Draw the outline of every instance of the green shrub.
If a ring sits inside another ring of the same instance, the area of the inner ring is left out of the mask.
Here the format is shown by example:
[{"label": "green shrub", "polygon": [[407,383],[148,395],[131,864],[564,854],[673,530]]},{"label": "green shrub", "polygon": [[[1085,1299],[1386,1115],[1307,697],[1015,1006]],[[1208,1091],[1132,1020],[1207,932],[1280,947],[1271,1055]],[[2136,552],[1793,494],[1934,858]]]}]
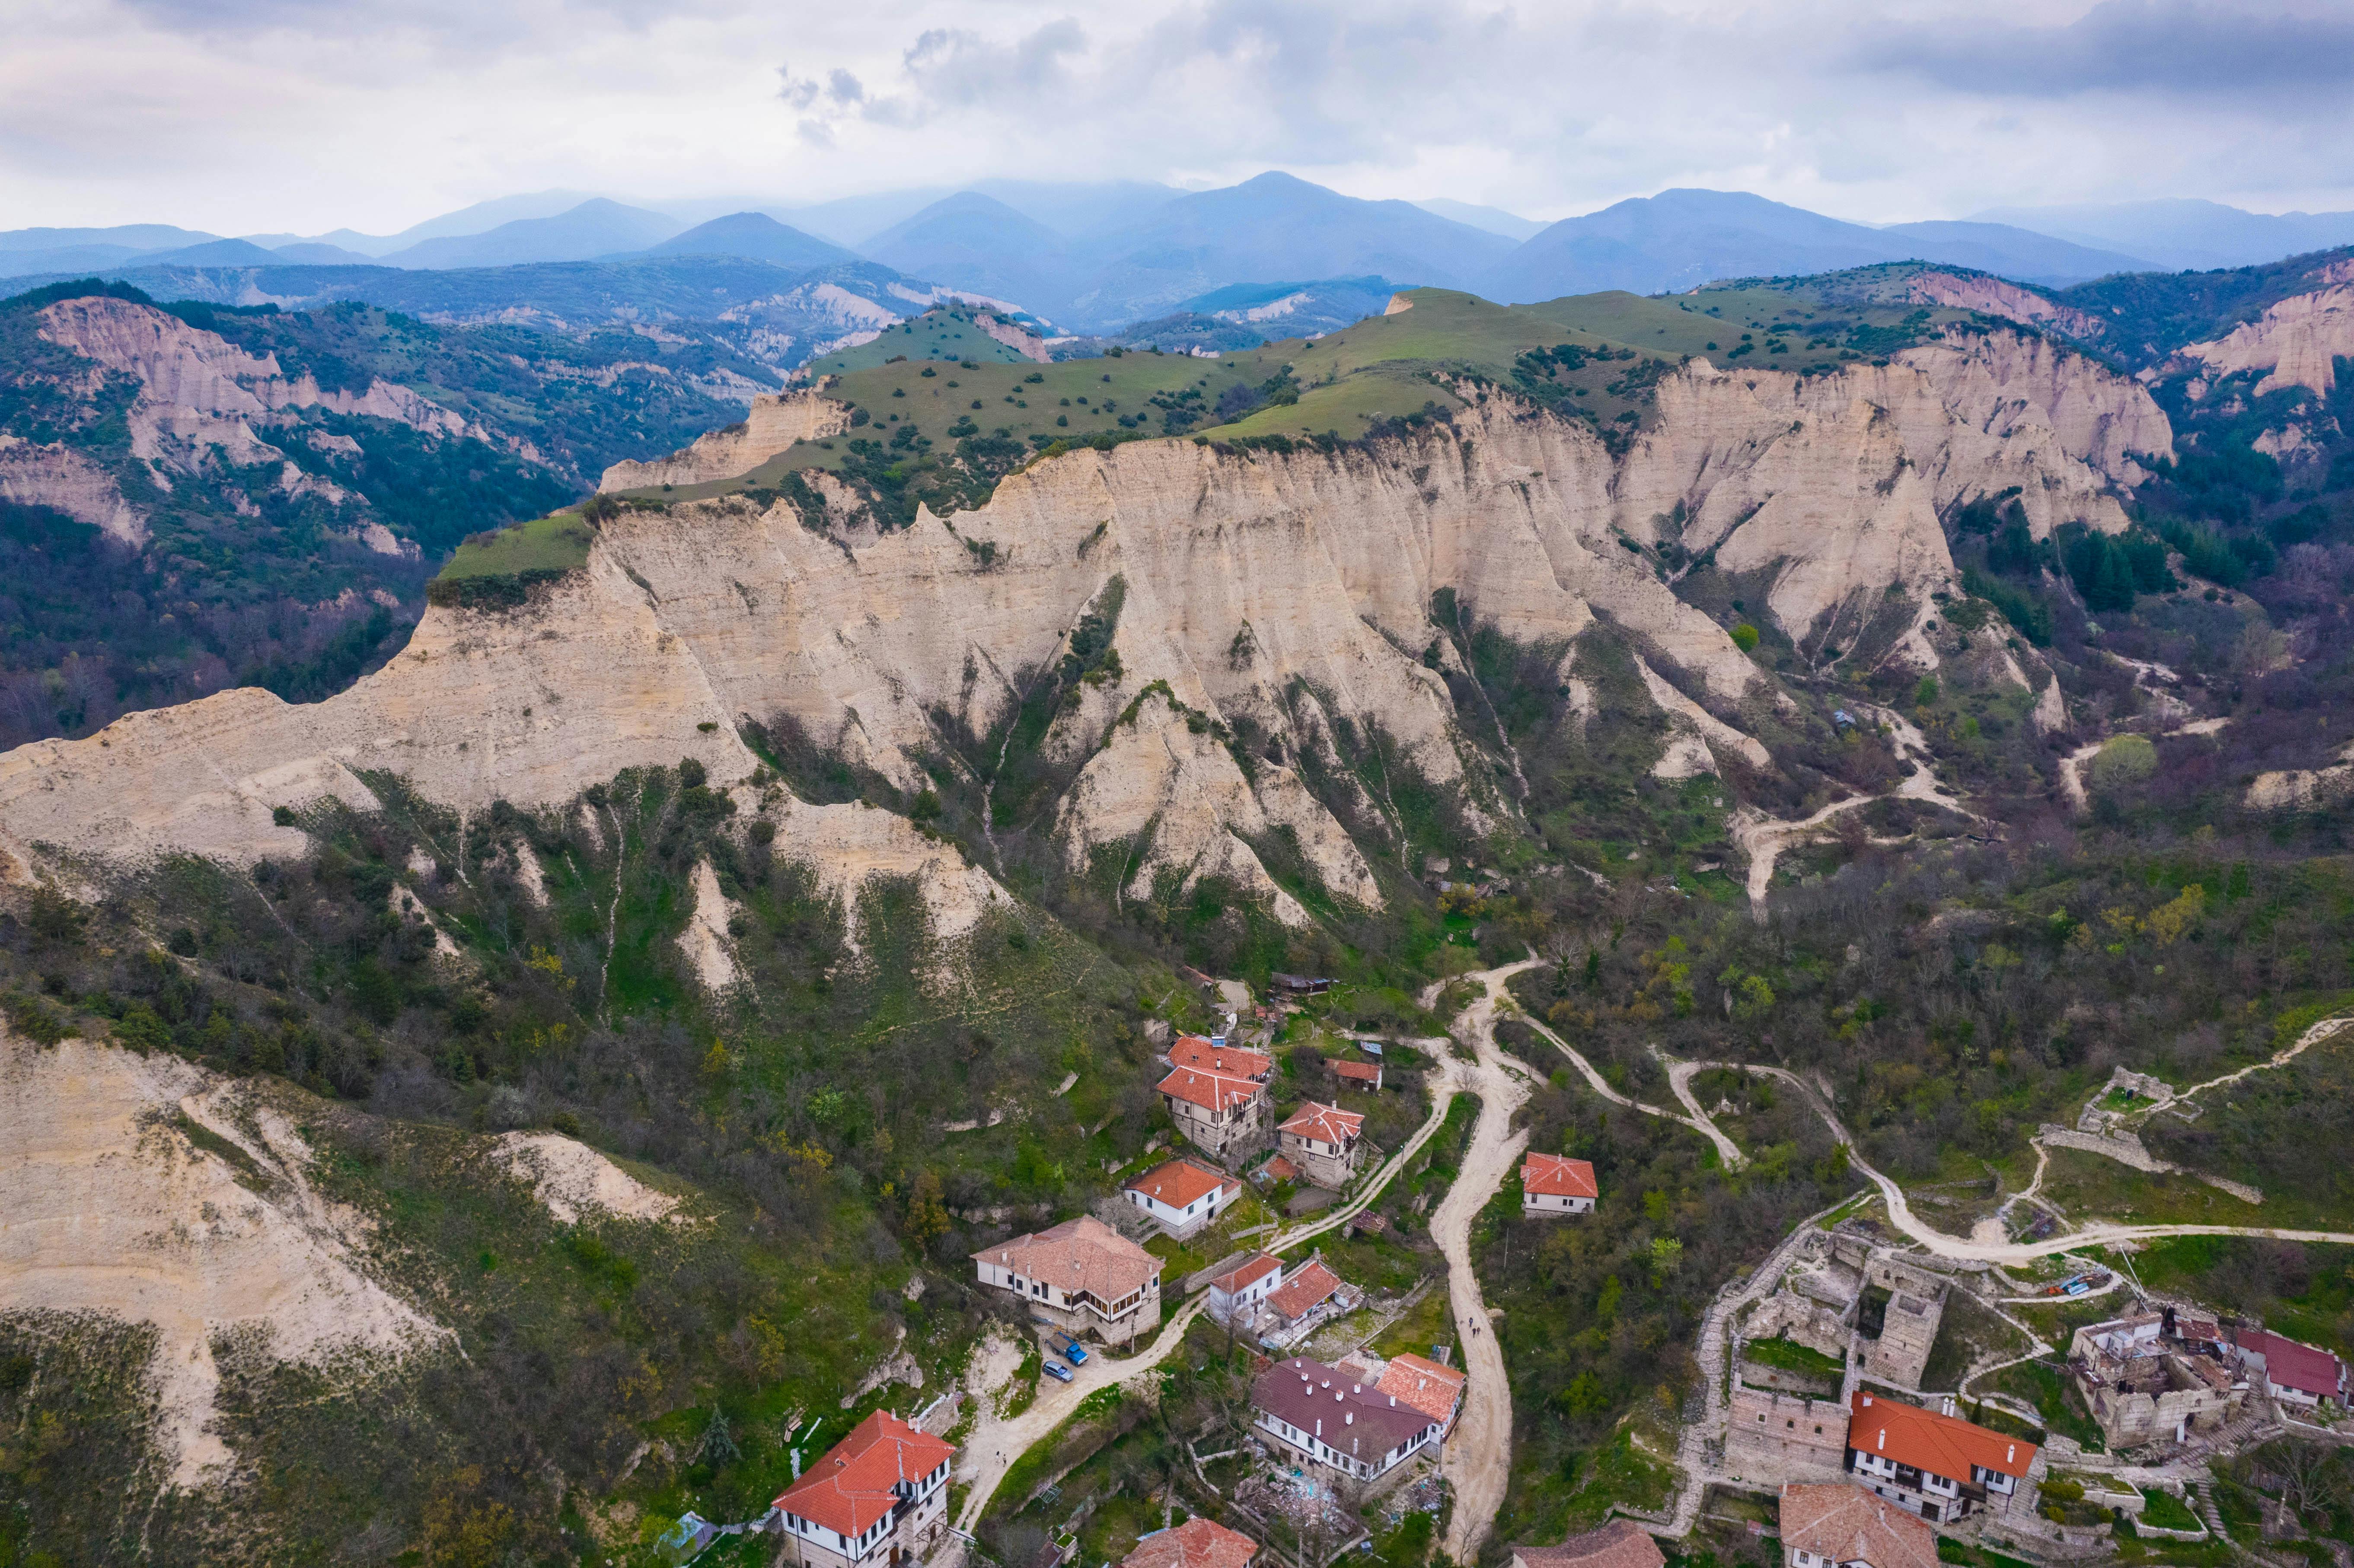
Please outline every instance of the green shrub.
[{"label": "green shrub", "polygon": [[1745,653],[1754,652],[1762,638],[1758,628],[1744,621],[1734,628],[1731,634],[1734,641]]}]

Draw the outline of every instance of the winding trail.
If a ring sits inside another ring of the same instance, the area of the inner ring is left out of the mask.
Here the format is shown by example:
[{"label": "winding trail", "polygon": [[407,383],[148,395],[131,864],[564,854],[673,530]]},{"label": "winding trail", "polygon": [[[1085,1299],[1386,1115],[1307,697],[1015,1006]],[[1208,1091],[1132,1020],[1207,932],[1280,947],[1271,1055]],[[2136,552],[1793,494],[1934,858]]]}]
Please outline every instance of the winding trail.
[{"label": "winding trail", "polygon": [[1921,730],[1895,710],[1856,702],[1855,708],[1886,726],[1899,758],[1910,763],[1912,770],[1893,789],[1881,795],[1859,795],[1828,804],[1803,820],[1777,821],[1744,807],[1729,822],[1734,842],[1748,858],[1746,890],[1755,914],[1762,919],[1776,863],[1783,852],[1817,838],[1819,830],[1834,817],[1884,799],[1903,799],[1939,807],[1976,822],[1984,820],[1966,808],[1935,776],[1932,753]]}]

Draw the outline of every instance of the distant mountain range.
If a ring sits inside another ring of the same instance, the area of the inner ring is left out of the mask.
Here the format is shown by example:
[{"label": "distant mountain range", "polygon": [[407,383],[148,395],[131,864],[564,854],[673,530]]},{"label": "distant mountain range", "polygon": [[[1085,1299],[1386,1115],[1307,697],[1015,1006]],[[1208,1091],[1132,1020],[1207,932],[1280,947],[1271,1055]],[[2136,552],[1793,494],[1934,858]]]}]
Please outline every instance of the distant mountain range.
[{"label": "distant mountain range", "polygon": [[[1652,295],[1736,277],[1799,275],[1914,259],[2055,288],[2115,273],[2245,265],[2354,240],[2354,213],[2259,215],[2200,200],[1992,210],[1966,220],[1863,226],[1742,193],[1676,188],[1547,225],[1499,209],[1440,197],[1416,203],[1356,199],[1282,173],[1268,173],[1230,187],[1189,193],[1154,183],[989,181],[965,188],[885,192],[800,207],[710,203],[634,205],[575,191],[550,190],[481,203],[390,236],[265,234],[229,238],[161,224],[0,232],[0,277],[122,276],[162,293],[189,286],[212,298],[221,285],[194,279],[196,270],[365,268],[466,274],[462,281],[413,287],[355,275],[336,288],[404,309],[425,298],[460,302],[466,319],[506,302],[521,312],[566,315],[593,300],[614,311],[668,309],[679,293],[677,267],[629,268],[624,263],[735,260],[802,274],[865,261],[913,282],[910,302],[937,286],[1014,305],[1068,332],[1124,337],[1150,326],[1200,344],[1236,337],[1244,325],[1197,302],[1223,289],[1320,290],[1313,319],[1362,294],[1367,279],[1462,288],[1506,303],[1613,290]],[[727,276],[704,314],[725,308],[758,272]],[[610,270],[563,275],[506,270],[589,265]]]}]

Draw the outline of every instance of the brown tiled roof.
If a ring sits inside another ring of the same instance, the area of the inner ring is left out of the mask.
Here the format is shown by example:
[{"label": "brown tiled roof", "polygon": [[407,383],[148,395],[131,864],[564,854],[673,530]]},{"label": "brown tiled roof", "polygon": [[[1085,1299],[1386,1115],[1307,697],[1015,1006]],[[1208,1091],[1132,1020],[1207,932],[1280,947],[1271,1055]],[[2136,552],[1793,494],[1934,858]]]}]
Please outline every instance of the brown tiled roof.
[{"label": "brown tiled roof", "polygon": [[1253,1383],[1252,1404],[1313,1436],[1321,1422],[1321,1441],[1340,1452],[1373,1463],[1435,1422],[1429,1415],[1350,1380],[1331,1367],[1303,1358],[1293,1358],[1274,1363]]},{"label": "brown tiled roof", "polygon": [[895,1482],[917,1482],[954,1457],[954,1446],[882,1410],[862,1422],[774,1501],[777,1507],[852,1539],[888,1514],[899,1499],[893,1489]]},{"label": "brown tiled roof", "polygon": [[1836,1563],[1867,1563],[1873,1568],[1935,1568],[1938,1561],[1935,1531],[1921,1518],[1855,1484],[1786,1484],[1780,1496],[1779,1528],[1784,1548],[1808,1552]]},{"label": "brown tiled roof", "polygon": [[1172,1067],[1191,1067],[1231,1075],[1263,1080],[1273,1071],[1273,1057],[1255,1051],[1230,1046],[1216,1046],[1205,1038],[1192,1035],[1180,1037],[1172,1045],[1169,1054]]},{"label": "brown tiled roof", "polygon": [[2037,1445],[2018,1440],[1959,1419],[1858,1390],[1853,1393],[1848,1447],[1876,1455],[1957,1481],[1969,1481],[1973,1464],[2015,1478],[2024,1478],[2039,1449]]},{"label": "brown tiled roof", "polygon": [[1176,1067],[1158,1085],[1158,1091],[1219,1114],[1264,1094],[1264,1086],[1252,1079],[1190,1067]]},{"label": "brown tiled roof", "polygon": [[1146,1535],[1122,1562],[1119,1568],[1245,1568],[1260,1547],[1254,1539],[1198,1516],[1178,1526]]},{"label": "brown tiled roof", "polygon": [[1239,1192],[1239,1183],[1230,1177],[1181,1157],[1126,1183],[1127,1190],[1142,1192],[1159,1202],[1181,1211],[1207,1194],[1229,1187]]},{"label": "brown tiled roof", "polygon": [[1335,1144],[1342,1143],[1360,1135],[1364,1119],[1363,1116],[1315,1102],[1307,1102],[1279,1127],[1279,1131]]},{"label": "brown tiled roof", "polygon": [[1515,1568],[1664,1568],[1665,1558],[1653,1538],[1632,1520],[1621,1518],[1570,1539],[1558,1547],[1512,1547],[1511,1559]]},{"label": "brown tiled roof", "polygon": [[1287,1319],[1296,1319],[1337,1291],[1343,1282],[1319,1258],[1311,1258],[1307,1264],[1290,1274],[1284,1283],[1267,1297],[1267,1305]]},{"label": "brown tiled roof", "polygon": [[1041,1233],[1023,1235],[977,1252],[972,1256],[1067,1292],[1086,1291],[1108,1306],[1138,1290],[1161,1274],[1162,1261],[1091,1215],[1083,1215]]},{"label": "brown tiled roof", "polygon": [[1592,1163],[1585,1160],[1533,1152],[1526,1154],[1521,1173],[1524,1192],[1536,1194],[1598,1198],[1598,1186]]},{"label": "brown tiled roof", "polygon": [[1272,1157],[1260,1168],[1271,1181],[1296,1180],[1300,1174],[1299,1169],[1280,1154]]},{"label": "brown tiled roof", "polygon": [[1330,1064],[1335,1075],[1343,1079],[1378,1085],[1382,1076],[1382,1069],[1376,1065],[1345,1061]]},{"label": "brown tiled roof", "polygon": [[1446,1367],[1411,1352],[1403,1352],[1390,1360],[1378,1385],[1381,1392],[1443,1421],[1451,1416],[1467,1381],[1465,1372]]},{"label": "brown tiled roof", "polygon": [[1282,1266],[1279,1259],[1264,1253],[1254,1253],[1234,1267],[1212,1280],[1208,1287],[1231,1294],[1246,1288],[1269,1274],[1280,1270]]}]

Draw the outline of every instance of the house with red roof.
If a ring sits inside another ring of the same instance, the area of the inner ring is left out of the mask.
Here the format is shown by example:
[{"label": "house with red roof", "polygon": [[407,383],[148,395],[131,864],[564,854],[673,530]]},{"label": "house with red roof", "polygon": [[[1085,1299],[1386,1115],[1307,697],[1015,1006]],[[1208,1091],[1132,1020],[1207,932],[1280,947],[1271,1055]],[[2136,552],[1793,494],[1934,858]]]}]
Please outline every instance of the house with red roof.
[{"label": "house with red roof", "polygon": [[1372,1091],[1381,1089],[1384,1076],[1382,1065],[1342,1060],[1330,1063],[1331,1071],[1344,1086],[1352,1088]]},{"label": "house with red roof", "polygon": [[1954,1417],[1857,1389],[1852,1397],[1847,1442],[1849,1468],[1863,1486],[1934,1523],[1953,1522],[1978,1509],[1999,1514],[2034,1489],[2024,1485],[2040,1455],[2039,1446]]},{"label": "house with red roof", "polygon": [[1412,1352],[1402,1352],[1389,1360],[1376,1381],[1379,1391],[1440,1420],[1442,1436],[1450,1431],[1460,1407],[1467,1379],[1466,1373]]},{"label": "house with red roof", "polygon": [[944,1535],[948,1481],[956,1449],[951,1445],[880,1410],[864,1421],[774,1500],[779,1529],[789,1542],[784,1560],[814,1568],[882,1568],[926,1556]]},{"label": "house with red roof", "polygon": [[1313,1101],[1305,1103],[1277,1128],[1279,1153],[1317,1186],[1337,1192],[1343,1191],[1354,1178],[1364,1118],[1361,1115]]},{"label": "house with red roof", "polygon": [[1618,1517],[1596,1529],[1572,1537],[1557,1547],[1511,1546],[1510,1568],[1663,1568],[1666,1561],[1655,1539],[1634,1520]]},{"label": "house with red roof", "polygon": [[1082,1215],[1043,1232],[1014,1237],[973,1253],[980,1284],[1023,1298],[1032,1316],[1077,1334],[1093,1334],[1111,1343],[1125,1343],[1160,1324],[1161,1260],[1092,1215]]},{"label": "house with red roof", "polygon": [[1216,1323],[1232,1325],[1239,1332],[1249,1330],[1257,1321],[1261,1308],[1272,1293],[1282,1287],[1286,1273],[1281,1258],[1263,1252],[1253,1252],[1209,1281],[1204,1309]]},{"label": "house with red roof", "polygon": [[1255,1539],[1197,1516],[1176,1527],[1147,1533],[1121,1563],[1119,1568],[1248,1568],[1260,1545]]},{"label": "house with red roof", "polygon": [[1307,1327],[1311,1316],[1330,1303],[1346,1308],[1362,1294],[1352,1289],[1322,1259],[1320,1253],[1312,1255],[1305,1264],[1288,1272],[1283,1283],[1267,1296],[1267,1302],[1270,1333],[1280,1335]]},{"label": "house with red roof", "polygon": [[1936,1531],[1919,1516],[1853,1484],[1785,1484],[1779,1498],[1778,1522],[1787,1568],[1936,1568],[1938,1561]]},{"label": "house with red roof", "polygon": [[1598,1197],[1598,1183],[1591,1162],[1541,1153],[1527,1153],[1521,1170],[1524,1217],[1551,1217],[1591,1213]]},{"label": "house with red roof", "polygon": [[1262,1146],[1272,1102],[1263,1079],[1205,1066],[1175,1065],[1156,1087],[1180,1132],[1203,1151],[1221,1160],[1234,1160]]},{"label": "house with red roof", "polygon": [[2239,1330],[2235,1339],[2244,1365],[2253,1372],[2261,1372],[2274,1399],[2283,1403],[2309,1408],[2327,1399],[2344,1406],[2348,1402],[2348,1370],[2333,1353],[2289,1340],[2267,1330]]},{"label": "house with red roof", "polygon": [[1172,1066],[1214,1072],[1229,1076],[1247,1078],[1264,1083],[1270,1077],[1275,1064],[1272,1055],[1226,1044],[1220,1041],[1195,1035],[1179,1036],[1167,1054]]},{"label": "house with red roof", "polygon": [[1123,1191],[1129,1202],[1156,1222],[1167,1234],[1181,1240],[1189,1238],[1209,1224],[1242,1193],[1240,1181],[1193,1160],[1181,1158],[1167,1162],[1127,1183]]}]

